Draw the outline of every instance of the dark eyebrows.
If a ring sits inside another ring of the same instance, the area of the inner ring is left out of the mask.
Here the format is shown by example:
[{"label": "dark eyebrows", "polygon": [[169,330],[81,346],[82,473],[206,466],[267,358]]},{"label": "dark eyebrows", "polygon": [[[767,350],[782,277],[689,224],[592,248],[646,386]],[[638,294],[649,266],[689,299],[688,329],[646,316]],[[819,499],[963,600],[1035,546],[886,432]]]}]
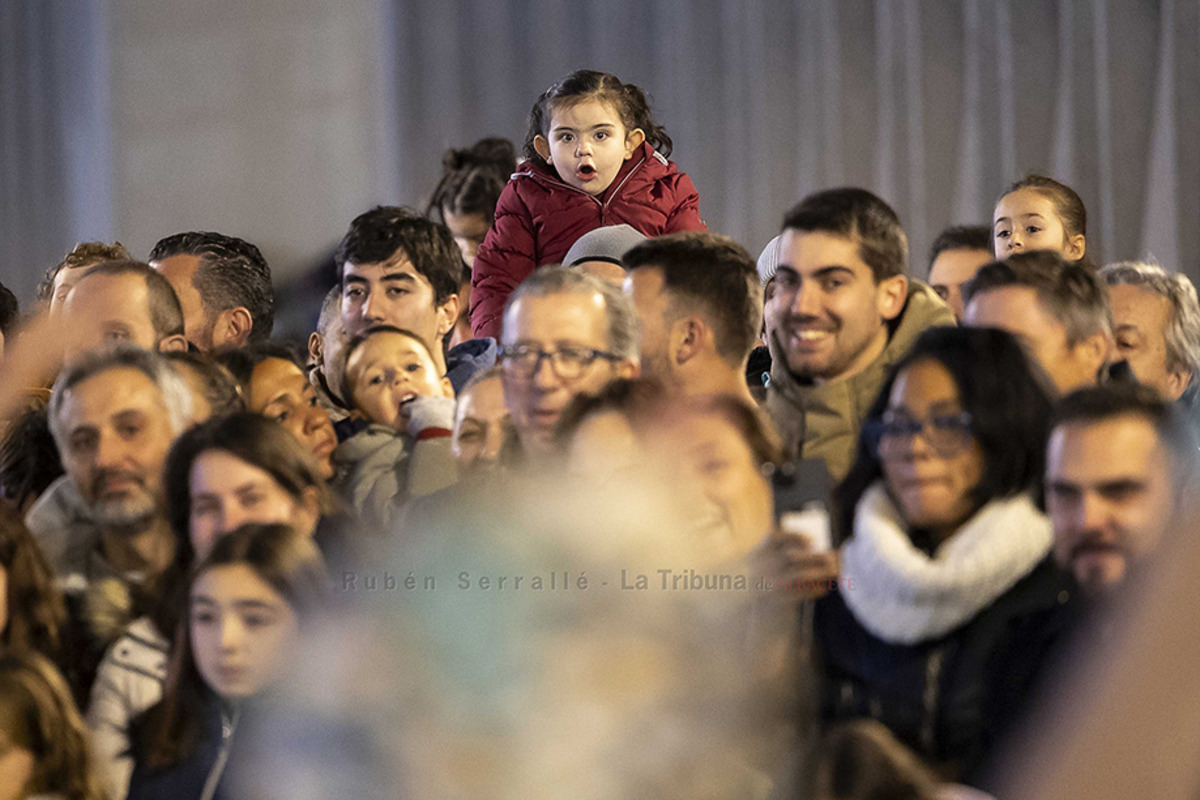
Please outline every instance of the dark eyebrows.
[{"label": "dark eyebrows", "polygon": [[116,423],[129,423],[139,421],[145,416],[141,411],[134,409],[129,409],[116,413],[113,418]]},{"label": "dark eyebrows", "polygon": [[405,272],[393,272],[391,273],[386,273],[381,277],[381,281],[388,282],[415,282],[415,278],[411,273]]},{"label": "dark eyebrows", "polygon": [[277,605],[265,601],[259,600],[243,599],[234,602],[234,608],[243,611],[253,611],[264,610],[273,612],[277,610]]},{"label": "dark eyebrows", "polygon": [[848,267],[840,265],[830,265],[814,271],[813,276],[817,278],[826,277],[831,277],[839,273],[845,273],[851,277],[855,275],[854,271]]}]

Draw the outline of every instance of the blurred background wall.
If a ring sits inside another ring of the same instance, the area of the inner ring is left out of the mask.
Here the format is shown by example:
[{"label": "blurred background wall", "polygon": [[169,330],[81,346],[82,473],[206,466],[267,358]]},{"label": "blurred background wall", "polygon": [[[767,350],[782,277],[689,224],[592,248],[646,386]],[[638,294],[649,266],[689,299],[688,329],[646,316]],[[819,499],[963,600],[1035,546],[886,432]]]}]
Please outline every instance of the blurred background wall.
[{"label": "blurred background wall", "polygon": [[523,140],[527,111],[541,89],[578,67],[605,69],[648,90],[658,119],[675,140],[674,161],[695,180],[709,227],[731,234],[756,253],[776,231],[785,209],[811,190],[841,183],[867,186],[895,205],[910,235],[913,274],[926,274],[926,250],[936,232],[950,223],[986,222],[1002,186],[1031,171],[1044,171],[1078,189],[1089,210],[1089,251],[1104,261],[1149,255],[1200,278],[1200,0],[654,0],[438,0],[210,0],[0,0],[0,280],[27,299],[40,273],[82,239],[119,239],[141,258],[159,237],[185,229],[217,229],[259,243],[282,284],[326,256],[353,216],[376,202],[420,203],[437,180],[442,150],[492,134]]}]

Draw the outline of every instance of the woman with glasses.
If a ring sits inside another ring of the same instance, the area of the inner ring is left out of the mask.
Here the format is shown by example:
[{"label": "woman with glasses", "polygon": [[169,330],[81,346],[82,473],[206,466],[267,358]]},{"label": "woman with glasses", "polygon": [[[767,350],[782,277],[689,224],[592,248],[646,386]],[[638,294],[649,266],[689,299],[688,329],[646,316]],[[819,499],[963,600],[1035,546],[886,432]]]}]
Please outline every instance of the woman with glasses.
[{"label": "woman with glasses", "polygon": [[1037,506],[1051,406],[1042,376],[1011,335],[994,329],[936,328],[925,332],[888,379],[866,422],[855,465],[839,489],[837,502],[842,531],[850,535],[841,548],[842,572],[838,590],[818,601],[814,624],[823,673],[821,712],[823,723],[874,717],[952,780],[971,774],[985,759],[1009,722],[1018,714],[1046,652],[1067,624],[1066,582],[1049,557],[1053,530]]}]

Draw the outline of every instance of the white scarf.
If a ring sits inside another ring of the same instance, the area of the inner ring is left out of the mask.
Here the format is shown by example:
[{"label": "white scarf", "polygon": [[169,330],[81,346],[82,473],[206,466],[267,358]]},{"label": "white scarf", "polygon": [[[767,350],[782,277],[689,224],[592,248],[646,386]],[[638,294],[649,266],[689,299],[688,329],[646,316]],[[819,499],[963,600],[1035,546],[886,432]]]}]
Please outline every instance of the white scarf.
[{"label": "white scarf", "polygon": [[911,644],[943,636],[975,616],[1033,570],[1051,550],[1052,526],[1027,495],[993,501],[984,506],[929,557],[913,544],[897,508],[880,482],[867,489],[856,508],[853,536],[842,546],[842,597],[859,622],[874,635],[893,644]]}]

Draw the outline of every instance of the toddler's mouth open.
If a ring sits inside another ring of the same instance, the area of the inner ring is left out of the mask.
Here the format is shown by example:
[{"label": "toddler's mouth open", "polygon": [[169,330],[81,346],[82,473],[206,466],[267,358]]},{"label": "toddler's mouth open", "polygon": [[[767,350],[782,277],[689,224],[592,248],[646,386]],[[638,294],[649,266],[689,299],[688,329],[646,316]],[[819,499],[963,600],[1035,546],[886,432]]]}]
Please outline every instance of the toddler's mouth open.
[{"label": "toddler's mouth open", "polygon": [[577,171],[579,177],[586,180],[595,177],[596,173],[596,170],[594,166],[589,164],[584,164],[579,167]]}]

